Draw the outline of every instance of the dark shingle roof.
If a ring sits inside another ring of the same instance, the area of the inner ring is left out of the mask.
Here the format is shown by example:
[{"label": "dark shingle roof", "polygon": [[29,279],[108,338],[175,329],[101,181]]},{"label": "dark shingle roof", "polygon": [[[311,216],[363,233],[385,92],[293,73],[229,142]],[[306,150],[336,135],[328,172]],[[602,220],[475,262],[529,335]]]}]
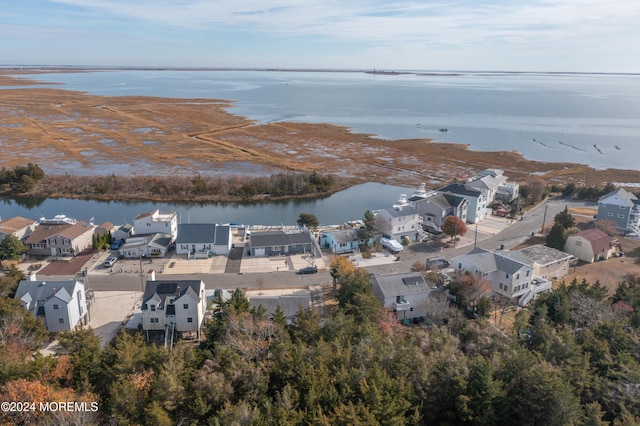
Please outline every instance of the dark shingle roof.
[{"label": "dark shingle roof", "polygon": [[160,281],[147,281],[145,287],[143,298],[142,310],[146,310],[146,303],[150,300],[155,298],[160,300],[162,306],[164,306],[168,297],[173,297],[176,299],[180,297],[191,290],[196,298],[200,297],[199,293],[201,282],[201,280],[164,280]]},{"label": "dark shingle roof", "polygon": [[177,244],[182,244],[213,243],[216,225],[214,224],[178,224],[178,233],[176,241]]},{"label": "dark shingle roof", "polygon": [[458,183],[454,183],[438,189],[437,191],[441,193],[449,192],[460,195],[464,195],[474,197],[478,197],[481,195],[481,191],[479,189],[473,188],[463,184]]},{"label": "dark shingle roof", "polygon": [[310,235],[305,232],[287,233],[280,231],[274,232],[266,232],[252,233],[250,239],[252,247],[285,246],[313,243],[312,242]]}]

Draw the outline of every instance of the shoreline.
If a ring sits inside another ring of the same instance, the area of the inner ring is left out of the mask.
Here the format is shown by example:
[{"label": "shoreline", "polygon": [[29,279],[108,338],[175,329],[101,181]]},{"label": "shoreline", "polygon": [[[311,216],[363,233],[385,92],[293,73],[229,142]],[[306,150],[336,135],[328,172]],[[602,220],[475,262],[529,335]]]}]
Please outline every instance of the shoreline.
[{"label": "shoreline", "polygon": [[[584,164],[543,162],[526,159],[516,151],[474,151],[464,144],[434,142],[428,139],[389,140],[354,132],[348,128],[334,125],[284,122],[262,124],[227,112],[233,101],[201,98],[188,99],[139,96],[108,97],[57,88],[53,82],[51,88],[5,88],[0,103],[0,109],[12,112],[0,120],[0,140],[9,154],[4,157],[4,167],[31,162],[37,163],[49,174],[105,175],[113,173],[132,176],[201,175],[223,178],[238,176],[267,176],[275,173],[317,171],[334,175],[358,183],[369,181],[414,187],[423,182],[430,186],[476,174],[485,168],[502,168],[512,181],[521,182],[536,174],[549,183],[573,183],[587,185],[602,185],[608,182],[640,183],[640,171],[624,169],[596,169]],[[25,86],[46,84],[15,76],[15,70],[0,69],[0,86]],[[33,70],[23,70],[20,75],[33,74]],[[63,69],[59,72],[83,72],[79,70]]]}]

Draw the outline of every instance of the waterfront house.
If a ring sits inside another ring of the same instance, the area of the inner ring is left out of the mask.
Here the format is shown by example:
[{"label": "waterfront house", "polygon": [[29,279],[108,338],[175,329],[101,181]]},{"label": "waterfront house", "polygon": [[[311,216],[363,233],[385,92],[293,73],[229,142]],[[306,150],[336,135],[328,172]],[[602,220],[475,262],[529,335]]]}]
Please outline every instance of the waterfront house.
[{"label": "waterfront house", "polygon": [[83,283],[77,280],[55,281],[46,281],[38,280],[34,274],[27,280],[20,281],[14,300],[19,301],[27,311],[32,312],[35,317],[42,319],[48,331],[54,333],[74,330],[77,325],[81,324],[86,325],[88,321],[88,312],[85,293],[85,287]]},{"label": "waterfront house", "polygon": [[409,203],[405,194],[401,194],[400,198],[396,204],[391,208],[384,209],[379,211],[376,216],[381,227],[380,231],[386,235],[391,239],[401,242],[405,237],[412,241],[416,241],[421,234],[422,229],[421,224],[422,220],[415,206]]},{"label": "waterfront house", "polygon": [[94,234],[98,236],[110,235],[113,239],[113,234],[115,227],[111,222],[106,221],[97,226],[95,230],[94,229]]},{"label": "waterfront house", "polygon": [[3,241],[6,236],[13,235],[23,241],[31,234],[38,224],[35,220],[17,216],[4,220],[0,220],[0,242]]},{"label": "waterfront house", "polygon": [[598,207],[597,220],[613,222],[620,233],[625,235],[627,234],[640,236],[640,200],[633,194],[627,191],[622,187],[601,197],[598,202]]},{"label": "waterfront house", "polygon": [[189,258],[207,257],[211,255],[228,255],[232,246],[232,233],[230,225],[206,224],[179,224],[176,242],[176,253],[189,256]]},{"label": "waterfront house", "polygon": [[259,257],[309,253],[315,256],[321,256],[318,244],[308,230],[287,231],[278,231],[252,232],[249,238],[249,255]]},{"label": "waterfront house", "polygon": [[175,333],[195,332],[198,339],[200,338],[200,330],[205,316],[206,304],[205,283],[200,280],[155,280],[155,275],[152,271],[146,283],[141,305],[142,319],[142,328],[146,331],[161,331],[165,333],[165,337],[171,336]]},{"label": "waterfront house", "polygon": [[155,257],[165,257],[167,253],[172,245],[172,236],[168,234],[155,233],[157,234],[137,235],[127,239],[125,243],[119,248],[119,254],[126,258]]},{"label": "waterfront house", "polygon": [[450,193],[462,197],[468,201],[466,222],[471,223],[477,223],[483,220],[486,215],[487,205],[487,197],[480,189],[472,187],[466,184],[457,183],[453,183],[437,189],[437,192],[441,194]]},{"label": "waterfront house", "polygon": [[427,300],[435,285],[429,284],[425,279],[420,272],[411,272],[409,273],[381,274],[372,274],[371,279],[373,291],[376,296],[387,310],[395,314],[397,319],[402,321],[427,316]]},{"label": "waterfront house", "polygon": [[509,183],[507,177],[503,175],[503,170],[490,168],[483,171],[477,176],[467,179],[467,186],[478,189],[484,194],[488,202],[492,202],[499,199],[508,202],[510,202],[519,196],[519,185],[514,183]]},{"label": "waterfront house", "polygon": [[152,211],[140,214],[134,219],[134,226],[136,234],[141,235],[145,235],[157,233],[166,234],[170,235],[173,243],[177,237],[177,227],[178,223],[177,219],[177,215],[175,211],[169,212],[162,212],[159,210]]},{"label": "waterfront house", "polygon": [[428,197],[414,201],[414,205],[418,213],[422,218],[422,225],[437,231],[441,231],[445,218],[449,216],[455,216],[466,222],[469,203],[465,198],[451,193],[435,193]]},{"label": "waterfront house", "polygon": [[575,234],[569,235],[565,244],[564,251],[585,262],[592,263],[596,261],[609,259],[612,255],[614,250],[610,237],[604,232],[598,229],[587,229]]},{"label": "waterfront house", "polygon": [[375,237],[372,236],[368,238],[366,236],[366,230],[362,229],[352,229],[337,230],[326,232],[322,232],[320,236],[321,245],[330,249],[332,253],[339,254],[351,252],[359,250],[360,245],[363,244],[370,246],[375,241]]},{"label": "waterfront house", "polygon": [[96,226],[61,215],[57,215],[52,219],[41,218],[38,225],[25,241],[28,248],[28,254],[34,256],[74,256],[86,249],[92,247],[92,237]]},{"label": "waterfront house", "polygon": [[115,227],[113,231],[113,236],[116,241],[121,240],[125,240],[134,235],[135,235],[135,230],[132,224],[126,224]]}]

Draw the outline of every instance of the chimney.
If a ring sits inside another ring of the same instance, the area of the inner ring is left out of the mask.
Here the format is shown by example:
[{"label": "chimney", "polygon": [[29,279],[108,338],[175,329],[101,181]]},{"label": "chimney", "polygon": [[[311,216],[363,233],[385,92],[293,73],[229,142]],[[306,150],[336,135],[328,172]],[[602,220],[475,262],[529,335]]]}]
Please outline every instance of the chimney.
[{"label": "chimney", "polygon": [[155,271],[156,270],[152,269],[147,272],[147,281],[155,281]]}]

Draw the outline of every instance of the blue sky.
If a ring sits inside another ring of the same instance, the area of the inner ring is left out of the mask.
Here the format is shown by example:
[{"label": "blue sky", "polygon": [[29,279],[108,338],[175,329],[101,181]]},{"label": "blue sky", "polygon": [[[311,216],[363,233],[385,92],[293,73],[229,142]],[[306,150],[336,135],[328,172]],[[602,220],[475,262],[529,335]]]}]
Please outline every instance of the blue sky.
[{"label": "blue sky", "polygon": [[579,72],[640,72],[640,1],[636,0],[461,0],[235,0],[0,0],[0,60],[1,64],[221,67],[443,70],[564,71]]}]

